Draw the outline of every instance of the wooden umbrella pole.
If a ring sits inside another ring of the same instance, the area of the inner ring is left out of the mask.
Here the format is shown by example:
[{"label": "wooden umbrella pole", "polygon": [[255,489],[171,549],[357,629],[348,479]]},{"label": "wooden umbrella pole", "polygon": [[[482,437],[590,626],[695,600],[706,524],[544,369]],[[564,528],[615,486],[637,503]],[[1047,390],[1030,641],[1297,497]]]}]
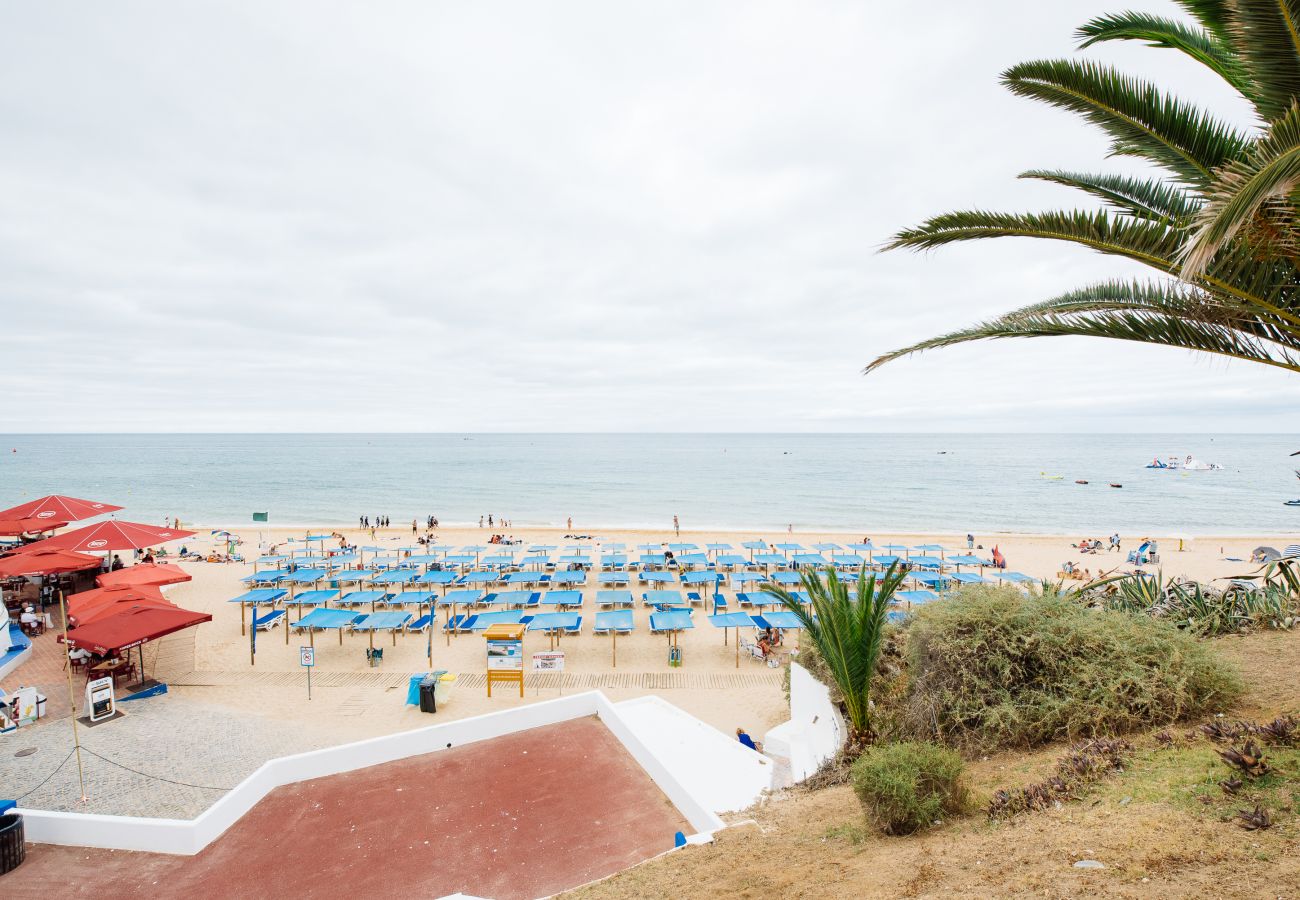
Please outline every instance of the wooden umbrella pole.
[{"label": "wooden umbrella pole", "polygon": [[[84,803],[87,799],[78,730],[75,700],[75,693],[72,681],[72,668],[70,660],[66,665],[72,727],[74,738],[74,748],[77,762],[80,791],[80,800]],[[61,613],[63,618],[64,638],[64,655],[68,655],[68,620],[63,589],[59,588],[59,597]]]}]

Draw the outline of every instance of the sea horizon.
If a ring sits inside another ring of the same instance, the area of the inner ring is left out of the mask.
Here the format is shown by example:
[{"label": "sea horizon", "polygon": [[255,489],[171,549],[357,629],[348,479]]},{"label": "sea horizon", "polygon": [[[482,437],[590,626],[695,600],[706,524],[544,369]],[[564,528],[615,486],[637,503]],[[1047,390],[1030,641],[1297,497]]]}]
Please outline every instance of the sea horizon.
[{"label": "sea horizon", "polygon": [[[576,528],[668,530],[675,514],[686,531],[801,531],[955,534],[1096,534],[1115,530],[1196,535],[1283,534],[1298,530],[1300,511],[1282,503],[1300,493],[1291,469],[1294,435],[1274,434],[864,433],[713,433],[503,432],[269,433],[247,432],[4,434],[0,486],[14,502],[58,490],[122,504],[122,518],[151,521],[173,516],[214,527],[250,526],[253,512],[268,512],[266,527],[355,526],[360,516],[389,516],[395,527],[433,514],[446,526],[476,526],[480,515],[507,519],[513,528],[563,526],[570,516]],[[1171,472],[1145,469],[1153,459],[1188,455],[1224,468],[1205,472]]]}]

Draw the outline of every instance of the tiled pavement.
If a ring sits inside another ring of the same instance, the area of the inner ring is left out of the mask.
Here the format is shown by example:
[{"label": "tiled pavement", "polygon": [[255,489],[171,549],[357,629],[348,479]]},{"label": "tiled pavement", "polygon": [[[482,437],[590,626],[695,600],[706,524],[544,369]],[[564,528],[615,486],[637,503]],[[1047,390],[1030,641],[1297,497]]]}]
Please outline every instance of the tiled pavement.
[{"label": "tiled pavement", "polygon": [[193,818],[268,759],[338,743],[328,731],[256,716],[243,717],[230,709],[166,695],[122,706],[126,716],[95,728],[78,728],[88,800],[82,805],[70,719],[23,729],[0,738],[0,783],[4,795],[36,808],[124,815]]}]

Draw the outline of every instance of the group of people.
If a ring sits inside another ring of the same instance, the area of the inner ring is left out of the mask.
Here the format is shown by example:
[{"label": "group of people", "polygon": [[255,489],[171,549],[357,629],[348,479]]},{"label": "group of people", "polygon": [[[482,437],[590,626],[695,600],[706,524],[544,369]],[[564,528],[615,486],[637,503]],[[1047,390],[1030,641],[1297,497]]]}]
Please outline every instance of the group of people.
[{"label": "group of people", "polygon": [[[1075,544],[1070,545],[1081,553],[1088,554],[1094,554],[1103,552],[1103,544],[1099,539],[1091,538],[1082,538]],[[1121,539],[1118,533],[1113,533],[1108,540],[1108,544],[1110,552],[1121,552]]]},{"label": "group of people", "polygon": [[363,529],[369,529],[384,528],[389,526],[389,517],[385,516],[376,516],[372,525],[370,516],[359,516],[359,526]]},{"label": "group of people", "polygon": [[479,528],[485,527],[486,520],[486,527],[509,527],[511,523],[503,517],[495,517],[491,514],[484,516],[480,515]]},{"label": "group of people", "polygon": [[780,630],[767,627],[760,633],[757,641],[757,645],[762,654],[764,659],[766,659],[781,646],[783,641]]},{"label": "group of people", "polygon": [[514,545],[523,543],[522,539],[516,539],[511,536],[507,536],[503,534],[492,534],[488,542],[489,544],[504,545]]}]

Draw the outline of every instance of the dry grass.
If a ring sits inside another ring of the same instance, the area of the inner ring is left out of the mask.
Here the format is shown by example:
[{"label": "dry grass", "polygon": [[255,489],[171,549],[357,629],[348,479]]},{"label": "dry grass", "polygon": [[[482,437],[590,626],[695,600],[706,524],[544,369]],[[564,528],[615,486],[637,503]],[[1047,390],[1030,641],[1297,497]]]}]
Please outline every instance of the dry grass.
[{"label": "dry grass", "polygon": [[[687,897],[1005,897],[1010,896],[1170,898],[1196,896],[1243,897],[1300,896],[1300,812],[1295,805],[1274,815],[1277,824],[1267,831],[1247,832],[1223,817],[1246,803],[1222,796],[1216,782],[1228,774],[1209,740],[1183,738],[1188,726],[1168,729],[1179,738],[1172,748],[1162,748],[1151,732],[1130,737],[1138,748],[1124,773],[1101,782],[1079,802],[992,825],[978,814],[911,837],[887,838],[865,831],[859,804],[848,786],[781,793],[751,813],[755,823],[721,832],[713,845],[670,854],[573,894],[580,898]],[[1268,632],[1214,642],[1235,661],[1249,690],[1233,713],[1259,720],[1300,710],[1300,688],[1293,675],[1300,667],[1300,634]],[[985,798],[998,788],[1040,779],[1050,772],[1065,748],[1057,745],[1030,752],[1005,752],[971,762],[967,774],[974,793]],[[1269,796],[1280,807],[1296,784],[1285,780]],[[1300,766],[1289,751],[1278,750],[1275,757],[1290,773]],[[1087,857],[1105,863],[1103,870],[1073,869],[1074,862]]]}]

